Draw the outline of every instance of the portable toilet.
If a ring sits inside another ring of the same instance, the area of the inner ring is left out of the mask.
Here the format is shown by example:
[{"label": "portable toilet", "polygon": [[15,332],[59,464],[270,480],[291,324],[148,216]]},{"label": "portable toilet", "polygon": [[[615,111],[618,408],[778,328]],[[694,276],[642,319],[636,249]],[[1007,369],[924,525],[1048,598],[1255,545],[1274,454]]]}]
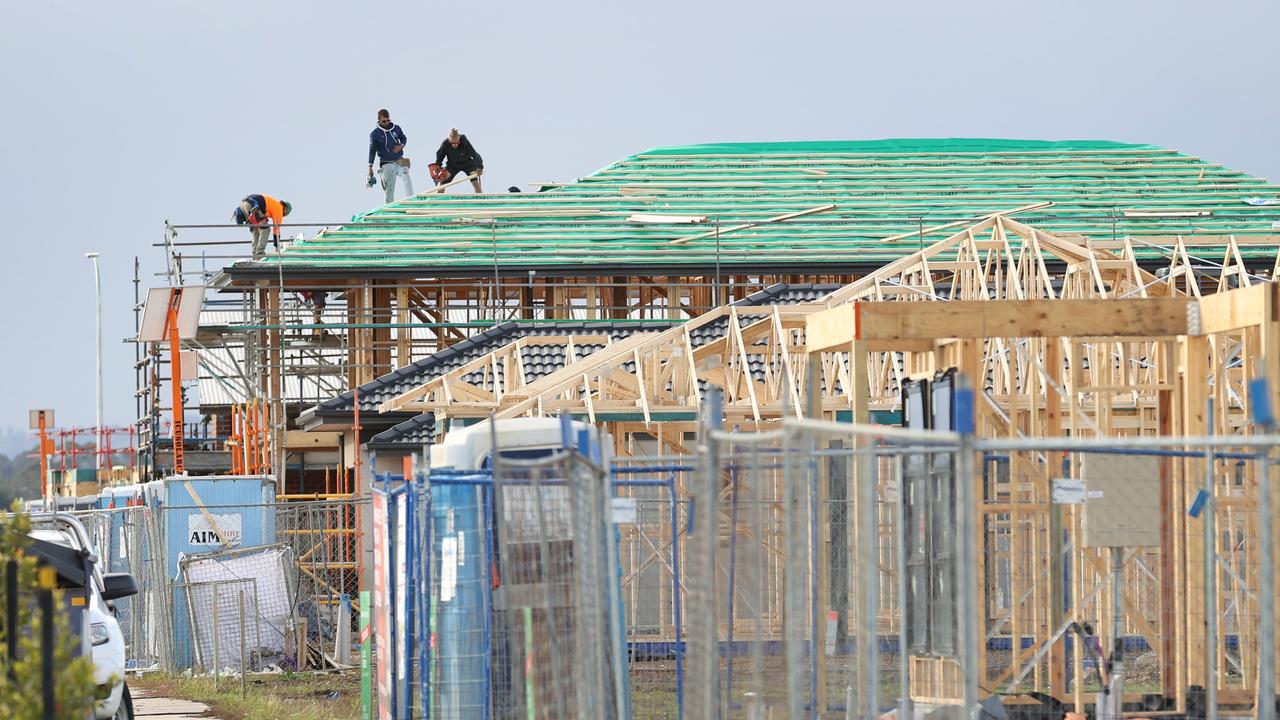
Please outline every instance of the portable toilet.
[{"label": "portable toilet", "polygon": [[[493,447],[500,448],[500,460],[535,460],[574,447],[598,460],[600,443],[594,425],[554,418],[515,418],[481,423],[448,432],[443,442],[431,447],[431,524],[433,580],[432,586],[432,654],[436,672],[428,717],[470,716],[490,706],[497,717],[532,712],[534,699],[526,696],[527,689],[546,681],[533,676],[574,677],[571,629],[578,621],[573,607],[574,525],[571,512],[569,478],[546,474],[537,488],[517,469],[503,475],[500,499],[493,485],[461,479],[481,477],[493,467]],[[580,716],[612,717],[607,708],[565,708],[561,710]],[[565,642],[566,653],[550,654],[548,642]],[[544,581],[556,587],[548,609]],[[626,660],[602,655],[611,664]],[[562,667],[551,667],[557,654]]]},{"label": "portable toilet", "polygon": [[[276,542],[275,480],[270,476],[247,475],[243,476],[173,476],[147,486],[148,502],[161,517],[165,533],[165,562],[167,577],[179,582],[179,561],[182,557],[236,548],[272,544]],[[177,668],[189,667],[191,662],[191,623],[186,594],[179,584],[173,592],[173,659]]]},{"label": "portable toilet", "polygon": [[138,518],[131,516],[128,508],[141,506],[145,492],[145,485],[140,484],[103,487],[96,499],[96,507],[104,512],[97,514],[100,520],[92,526],[86,518],[85,524],[95,544],[103,572],[129,572],[130,553],[139,551],[138,545],[148,539],[137,525]]}]

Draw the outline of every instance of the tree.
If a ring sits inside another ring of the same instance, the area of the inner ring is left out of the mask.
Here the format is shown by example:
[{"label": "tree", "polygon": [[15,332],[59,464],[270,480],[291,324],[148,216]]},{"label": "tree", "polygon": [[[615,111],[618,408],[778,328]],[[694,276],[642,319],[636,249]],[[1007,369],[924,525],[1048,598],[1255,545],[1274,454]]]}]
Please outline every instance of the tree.
[{"label": "tree", "polygon": [[41,497],[41,484],[39,474],[39,460],[20,454],[10,458],[0,454],[0,508],[8,507],[17,499],[37,499]]},{"label": "tree", "polygon": [[[12,720],[39,720],[43,717],[40,634],[42,623],[36,600],[38,584],[36,559],[24,552],[30,541],[30,519],[17,511],[16,505],[13,514],[0,517],[0,706]],[[67,615],[63,610],[62,592],[55,590],[54,607],[56,717],[60,720],[85,720],[94,699],[93,661],[90,656],[73,657],[77,641],[71,634]],[[6,628],[4,568],[9,560],[18,560],[19,585],[18,621],[15,628]],[[7,655],[8,633],[16,630],[19,640],[19,659],[11,664]]]}]

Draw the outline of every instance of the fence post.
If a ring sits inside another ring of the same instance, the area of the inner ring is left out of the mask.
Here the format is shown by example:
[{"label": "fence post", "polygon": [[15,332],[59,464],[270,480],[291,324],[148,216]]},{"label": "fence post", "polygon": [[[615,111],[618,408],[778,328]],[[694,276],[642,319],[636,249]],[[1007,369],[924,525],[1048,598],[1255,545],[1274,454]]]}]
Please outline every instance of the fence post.
[{"label": "fence post", "polygon": [[619,557],[619,533],[611,515],[612,481],[607,465],[599,477],[592,476],[592,482],[597,488],[597,525],[605,534],[605,554],[602,565],[603,580],[608,588],[608,610],[605,614],[607,629],[612,641],[609,645],[611,657],[609,661],[614,670],[612,681],[617,720],[624,720],[630,716],[628,682],[625,618],[622,613],[621,582],[622,578]]},{"label": "fence post", "polygon": [[[1098,712],[1098,717],[1108,720],[1123,720],[1123,703],[1125,663],[1124,634],[1124,547],[1109,547],[1111,569],[1111,587],[1112,653],[1108,687],[1104,688],[1107,698],[1106,709]],[[1213,710],[1208,710],[1207,720],[1213,717]],[[1209,698],[1214,696],[1211,688]]]},{"label": "fence post", "polygon": [[[1258,488],[1259,554],[1260,565],[1258,594],[1260,611],[1258,640],[1259,677],[1256,713],[1259,720],[1276,720],[1275,696],[1276,650],[1275,643],[1274,590],[1273,508],[1272,501],[1271,446],[1262,447]],[[1273,432],[1276,426],[1268,380],[1265,376],[1249,380],[1249,401],[1253,422],[1268,432]],[[1266,367],[1265,358],[1261,366]]]},{"label": "fence post", "polygon": [[878,607],[878,547],[877,506],[878,464],[875,441],[861,441],[867,444],[860,451],[856,461],[862,468],[858,473],[857,502],[858,524],[858,561],[862,569],[860,583],[863,587],[863,596],[859,614],[859,645],[866,674],[862,681],[865,717],[869,719],[879,717],[879,685],[878,678],[879,660],[877,611]]},{"label": "fence post", "polygon": [[972,385],[966,376],[960,374],[957,378],[954,406],[956,429],[960,437],[956,468],[956,480],[959,487],[958,528],[959,571],[961,592],[960,627],[962,655],[964,718],[978,717],[978,693],[979,634],[977,630],[978,616],[977,596],[975,475],[973,464],[973,444],[976,425],[974,394]]},{"label": "fence post", "polygon": [[244,591],[242,587],[239,592],[240,644],[240,690],[242,700],[246,695],[246,677],[248,670],[246,659],[245,604]]},{"label": "fence post", "polygon": [[[1207,445],[1203,454],[1204,462],[1202,491],[1206,498],[1206,505],[1203,511],[1203,548],[1206,631],[1206,720],[1217,720],[1218,714],[1218,618],[1216,583],[1216,493],[1214,479],[1214,448]],[[1211,396],[1205,399],[1205,435],[1212,436],[1214,427],[1214,401]],[[1116,654],[1123,654],[1123,646],[1118,644]],[[1121,673],[1124,667],[1121,659],[1119,666]],[[1121,704],[1116,704],[1118,718]],[[1118,594],[1121,589],[1117,586],[1113,593]],[[1120,552],[1113,547],[1112,553]],[[1122,577],[1115,582],[1122,582]]]},{"label": "fence post", "polygon": [[898,489],[896,494],[895,511],[894,555],[896,568],[896,581],[898,613],[899,696],[898,718],[913,718],[913,712],[910,689],[910,672],[907,597],[908,593],[907,570],[907,553],[906,538],[908,531],[906,523],[906,508],[904,497],[908,491],[903,452],[901,448],[894,457],[894,471]]},{"label": "fence post", "polygon": [[17,560],[8,560],[6,564],[6,620],[5,629],[9,678],[11,682],[16,681],[16,675],[15,664],[18,659],[18,634],[15,630],[17,624],[18,610],[18,572],[19,566]]},{"label": "fence post", "polygon": [[218,583],[211,583],[212,595],[211,593],[212,613],[212,650],[213,672],[213,684],[215,692],[217,691],[219,676],[219,667],[220,663],[219,652],[219,633]]},{"label": "fence post", "polygon": [[1276,653],[1274,611],[1274,570],[1271,461],[1271,447],[1263,450],[1259,488],[1260,571],[1258,592],[1260,613],[1259,642],[1260,675],[1258,689],[1258,720],[1276,720],[1275,695]]},{"label": "fence post", "polygon": [[717,388],[708,389],[703,408],[700,431],[701,441],[698,449],[701,455],[700,471],[695,478],[692,538],[689,544],[688,567],[693,600],[689,637],[691,657],[689,686],[693,688],[694,697],[689,709],[691,718],[717,718],[719,666],[715,593],[715,560],[717,540],[717,505],[719,482],[719,447],[713,433],[721,423],[721,396]]}]

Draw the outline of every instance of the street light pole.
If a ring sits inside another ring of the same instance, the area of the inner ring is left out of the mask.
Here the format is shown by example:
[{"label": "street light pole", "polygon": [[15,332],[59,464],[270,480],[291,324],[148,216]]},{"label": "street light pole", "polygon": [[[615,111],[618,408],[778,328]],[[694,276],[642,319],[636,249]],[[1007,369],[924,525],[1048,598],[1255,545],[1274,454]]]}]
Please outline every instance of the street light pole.
[{"label": "street light pole", "polygon": [[102,333],[102,309],[99,265],[97,252],[89,252],[84,255],[93,263],[95,286],[96,326],[96,472],[96,482],[103,482],[102,476],[104,459],[102,454],[103,444],[103,356]]}]

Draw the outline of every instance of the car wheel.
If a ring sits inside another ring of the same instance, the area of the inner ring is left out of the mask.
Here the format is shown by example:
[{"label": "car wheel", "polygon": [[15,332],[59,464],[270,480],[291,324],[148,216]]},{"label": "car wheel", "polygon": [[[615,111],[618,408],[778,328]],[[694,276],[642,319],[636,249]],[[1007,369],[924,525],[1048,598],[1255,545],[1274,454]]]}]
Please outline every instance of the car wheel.
[{"label": "car wheel", "polygon": [[133,720],[135,719],[131,695],[128,686],[125,684],[122,691],[121,700],[116,713],[113,717],[113,720]]}]

